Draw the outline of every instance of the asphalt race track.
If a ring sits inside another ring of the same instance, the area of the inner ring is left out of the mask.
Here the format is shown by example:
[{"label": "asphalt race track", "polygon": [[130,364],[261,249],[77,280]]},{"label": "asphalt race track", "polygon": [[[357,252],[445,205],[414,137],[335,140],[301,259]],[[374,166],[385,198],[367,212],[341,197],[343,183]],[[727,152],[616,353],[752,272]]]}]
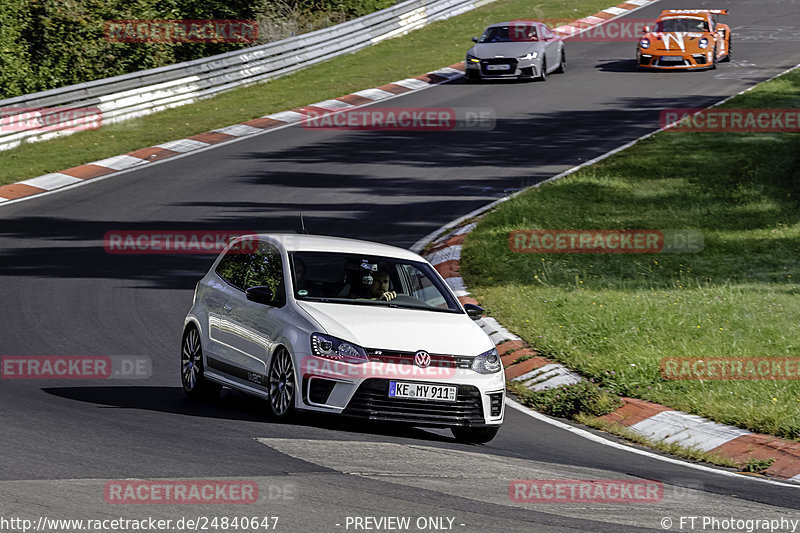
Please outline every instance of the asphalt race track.
[{"label": "asphalt race track", "polygon": [[[678,531],[680,517],[800,519],[800,489],[744,476],[724,476],[601,445],[507,407],[506,422],[495,440],[484,446],[459,445],[446,432],[353,424],[334,418],[304,416],[286,423],[270,419],[262,402],[229,391],[211,403],[188,402],[180,388],[178,357],[182,322],[195,284],[213,261],[209,255],[112,255],[103,251],[103,234],[117,230],[197,230],[298,231],[300,211],[310,232],[372,240],[407,247],[443,224],[503,196],[593,158],[658,128],[659,113],[663,108],[704,107],[800,64],[800,0],[661,1],[629,16],[653,19],[666,8],[727,8],[734,38],[735,59],[713,71],[686,73],[641,73],[633,69],[634,42],[567,42],[568,72],[541,83],[494,82],[470,86],[459,80],[391,100],[381,107],[491,107],[497,115],[496,129],[486,132],[323,132],[293,126],[150,166],[96,183],[0,207],[0,355],[80,355],[145,356],[153,362],[149,379],[108,381],[0,380],[0,517],[55,518],[278,516],[278,532],[327,532],[356,530],[346,517],[412,516],[410,531],[436,530],[429,521],[417,530],[418,517],[450,517],[441,524],[457,531]],[[128,478],[199,479],[243,479],[258,482],[262,500],[252,505],[113,505],[103,501],[104,482]],[[512,502],[507,488],[513,479],[653,479],[665,483],[662,502],[618,504],[537,504]]]}]

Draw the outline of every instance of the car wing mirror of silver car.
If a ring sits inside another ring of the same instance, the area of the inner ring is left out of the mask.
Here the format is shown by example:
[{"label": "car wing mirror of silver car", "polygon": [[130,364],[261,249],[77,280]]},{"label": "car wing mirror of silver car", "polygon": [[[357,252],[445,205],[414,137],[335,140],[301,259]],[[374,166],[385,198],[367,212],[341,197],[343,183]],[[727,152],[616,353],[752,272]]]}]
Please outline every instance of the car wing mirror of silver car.
[{"label": "car wing mirror of silver car", "polygon": [[279,303],[275,301],[273,292],[269,287],[263,286],[254,286],[246,289],[245,294],[246,298],[251,301],[267,305],[275,306]]},{"label": "car wing mirror of silver car", "polygon": [[477,43],[479,39],[478,37],[472,37],[472,42]]},{"label": "car wing mirror of silver car", "polygon": [[463,307],[471,319],[476,321],[483,317],[484,309],[477,305],[469,303],[465,303]]}]

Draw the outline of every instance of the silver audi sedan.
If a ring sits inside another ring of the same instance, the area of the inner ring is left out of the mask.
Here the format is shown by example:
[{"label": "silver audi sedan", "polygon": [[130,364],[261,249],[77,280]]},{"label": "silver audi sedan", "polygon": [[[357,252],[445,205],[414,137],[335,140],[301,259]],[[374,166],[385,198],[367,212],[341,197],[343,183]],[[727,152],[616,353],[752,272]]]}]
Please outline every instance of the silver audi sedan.
[{"label": "silver audi sedan", "polygon": [[567,69],[564,41],[543,23],[532,21],[515,21],[489,25],[480,37],[473,37],[474,46],[467,51],[465,63],[465,76],[468,81],[489,78],[532,78],[544,82],[548,73],[563,73]]}]

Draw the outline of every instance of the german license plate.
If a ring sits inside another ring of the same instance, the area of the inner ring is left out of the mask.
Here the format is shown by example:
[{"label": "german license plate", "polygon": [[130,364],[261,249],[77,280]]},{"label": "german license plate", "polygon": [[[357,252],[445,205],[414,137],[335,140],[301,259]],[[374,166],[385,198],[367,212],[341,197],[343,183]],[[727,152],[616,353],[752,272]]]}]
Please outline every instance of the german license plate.
[{"label": "german license plate", "polygon": [[391,398],[412,399],[433,400],[449,401],[454,402],[457,396],[457,387],[429,384],[402,382],[390,381],[388,396]]},{"label": "german license plate", "polygon": [[487,70],[510,70],[510,65],[506,64],[491,64],[486,66]]}]

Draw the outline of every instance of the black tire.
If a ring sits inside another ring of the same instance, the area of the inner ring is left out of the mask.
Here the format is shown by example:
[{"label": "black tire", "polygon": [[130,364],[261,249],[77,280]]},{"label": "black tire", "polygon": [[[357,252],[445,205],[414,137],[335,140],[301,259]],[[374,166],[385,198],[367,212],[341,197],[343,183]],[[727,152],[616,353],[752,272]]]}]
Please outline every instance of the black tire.
[{"label": "black tire", "polygon": [[194,399],[203,398],[213,398],[218,396],[222,386],[205,378],[201,343],[199,332],[195,326],[190,326],[185,332],[182,340],[181,353],[181,380],[183,389],[187,396]]},{"label": "black tire", "polygon": [[294,410],[294,405],[296,389],[296,384],[294,372],[294,366],[291,355],[285,347],[279,347],[273,355],[267,379],[267,383],[269,394],[269,404],[272,414],[276,417],[287,417],[291,415]]},{"label": "black tire", "polygon": [[566,72],[566,59],[565,50],[566,49],[562,48],[560,61],[559,66],[554,72],[560,74],[562,74]]},{"label": "black tire", "polygon": [[712,55],[712,64],[710,68],[712,70],[716,69],[717,67],[717,48],[715,45]]},{"label": "black tire", "polygon": [[469,70],[465,72],[465,79],[466,83],[475,83],[480,80],[480,78],[478,74]]},{"label": "black tire", "polygon": [[729,39],[728,43],[727,54],[724,58],[719,61],[721,62],[730,62],[732,58],[732,39]]},{"label": "black tire", "polygon": [[542,62],[542,67],[540,76],[536,77],[535,79],[542,82],[546,81],[547,73],[547,66],[546,57],[543,57]]},{"label": "black tire", "polygon": [[496,435],[499,429],[499,425],[494,427],[472,428],[454,427],[450,429],[457,442],[470,444],[482,444],[491,441]]}]

